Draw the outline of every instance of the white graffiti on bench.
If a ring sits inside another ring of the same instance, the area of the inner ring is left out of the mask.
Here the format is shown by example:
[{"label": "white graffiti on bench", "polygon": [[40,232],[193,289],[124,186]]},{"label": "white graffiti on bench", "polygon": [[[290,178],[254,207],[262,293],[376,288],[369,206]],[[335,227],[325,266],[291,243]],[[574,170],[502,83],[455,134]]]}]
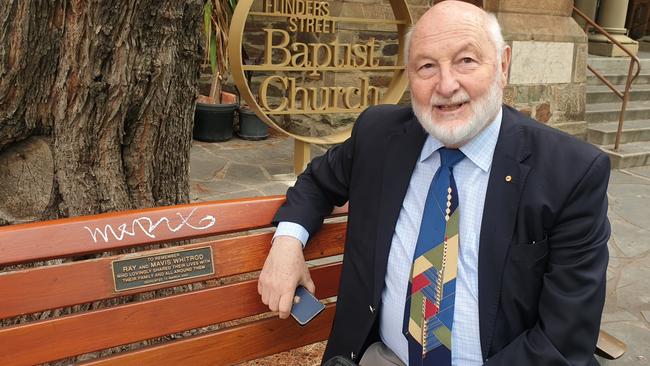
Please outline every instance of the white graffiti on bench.
[{"label": "white graffiti on bench", "polygon": [[[102,231],[99,226],[92,229],[87,226],[84,227],[90,234],[94,242],[97,243],[99,235],[106,243],[113,238],[118,241],[123,240],[125,236],[136,236],[136,227],[139,227],[144,234],[151,238],[156,238],[154,232],[163,221],[171,232],[176,232],[185,226],[195,230],[205,230],[213,226],[216,222],[215,216],[210,215],[206,215],[197,222],[196,226],[189,222],[190,219],[197,209],[195,207],[186,217],[181,213],[175,213],[181,220],[180,224],[173,228],[168,217],[162,217],[155,224],[151,218],[145,216],[132,220],[130,232],[128,229],[128,224],[124,223],[117,227],[117,233],[112,225],[106,225]],[[206,220],[208,222],[203,224]]]}]

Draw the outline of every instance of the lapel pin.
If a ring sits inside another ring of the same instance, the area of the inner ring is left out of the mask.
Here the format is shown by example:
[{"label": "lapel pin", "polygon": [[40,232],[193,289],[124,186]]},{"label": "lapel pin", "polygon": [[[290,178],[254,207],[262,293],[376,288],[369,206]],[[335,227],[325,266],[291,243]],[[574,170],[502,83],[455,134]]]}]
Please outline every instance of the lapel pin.
[{"label": "lapel pin", "polygon": [[511,182],[512,181],[512,177],[509,175],[508,174],[505,178],[506,183],[507,182]]}]

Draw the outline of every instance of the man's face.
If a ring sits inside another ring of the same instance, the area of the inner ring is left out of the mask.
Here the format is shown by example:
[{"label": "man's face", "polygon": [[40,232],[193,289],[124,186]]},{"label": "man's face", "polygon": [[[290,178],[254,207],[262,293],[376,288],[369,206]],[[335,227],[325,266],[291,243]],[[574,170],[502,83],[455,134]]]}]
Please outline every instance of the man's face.
[{"label": "man's face", "polygon": [[449,147],[457,147],[465,143],[481,131],[497,114],[502,102],[502,90],[505,85],[509,52],[505,57],[504,62],[497,64],[496,49],[484,28],[485,22],[482,14],[478,8],[463,11],[468,5],[443,2],[423,16],[413,33],[411,40],[407,67],[414,112],[426,130]]}]

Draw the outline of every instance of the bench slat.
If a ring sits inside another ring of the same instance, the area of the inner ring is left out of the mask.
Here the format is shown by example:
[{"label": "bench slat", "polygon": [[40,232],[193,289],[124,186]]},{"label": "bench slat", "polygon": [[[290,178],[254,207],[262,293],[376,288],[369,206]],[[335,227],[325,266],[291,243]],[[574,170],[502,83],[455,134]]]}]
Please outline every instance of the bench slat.
[{"label": "bench slat", "polygon": [[284,196],[199,203],[119,212],[0,227],[0,265],[4,265],[90,253],[94,253],[139,245],[182,240],[192,237],[200,237],[253,228],[268,226],[275,212],[284,201]]},{"label": "bench slat", "polygon": [[306,326],[302,327],[292,320],[266,319],[238,327],[200,336],[188,338],[158,346],[154,346],[139,350],[124,353],[108,358],[91,361],[82,365],[104,366],[175,365],[211,366],[216,365],[230,365],[262,357],[327,339],[334,316],[335,304],[328,304],[325,310]]},{"label": "bench slat", "polygon": [[[257,279],[239,283],[140,302],[94,311],[76,314],[15,327],[0,329],[0,344],[12,352],[0,352],[0,365],[27,365],[41,363],[48,360],[58,359],[139,341],[177,332],[232,320],[265,312],[267,308],[260,300],[257,290]],[[317,295],[320,299],[337,295],[341,264],[336,263],[315,268],[311,272],[317,287]],[[249,351],[245,347],[239,349]],[[267,339],[272,342],[273,337]]]},{"label": "bench slat", "polygon": [[[268,197],[197,203],[165,207],[126,211],[0,227],[0,265],[5,265],[107,251],[123,248],[202,237],[269,226],[276,211],[285,200],[284,196]],[[333,210],[334,215],[347,213],[347,206]]]},{"label": "bench slat", "polygon": [[[112,260],[135,257],[135,254],[107,257],[84,261],[4,273],[0,273],[0,280],[3,290],[0,299],[0,319],[9,317],[115,297],[179,285],[204,280],[229,276],[261,269],[269,250],[272,233],[246,235],[244,236],[137,253],[138,256],[209,246],[213,247],[213,263],[216,274],[199,278],[136,289],[115,293],[114,288],[111,267]],[[305,250],[305,256],[308,260],[342,253],[346,223],[325,224],[318,234],[314,236]]]}]

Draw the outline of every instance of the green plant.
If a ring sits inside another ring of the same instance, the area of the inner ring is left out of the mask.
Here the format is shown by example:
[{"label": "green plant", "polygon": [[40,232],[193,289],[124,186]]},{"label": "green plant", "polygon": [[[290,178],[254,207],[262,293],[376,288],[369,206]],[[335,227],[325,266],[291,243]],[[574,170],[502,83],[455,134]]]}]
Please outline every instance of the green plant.
[{"label": "green plant", "polygon": [[223,76],[228,71],[228,56],[227,52],[229,21],[237,4],[237,0],[207,0],[203,9],[203,17],[205,41],[206,59],[210,63],[212,74],[212,79],[210,91],[210,98],[219,101]]}]

